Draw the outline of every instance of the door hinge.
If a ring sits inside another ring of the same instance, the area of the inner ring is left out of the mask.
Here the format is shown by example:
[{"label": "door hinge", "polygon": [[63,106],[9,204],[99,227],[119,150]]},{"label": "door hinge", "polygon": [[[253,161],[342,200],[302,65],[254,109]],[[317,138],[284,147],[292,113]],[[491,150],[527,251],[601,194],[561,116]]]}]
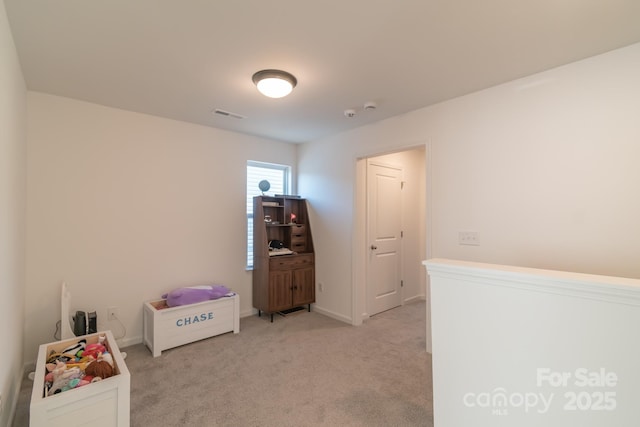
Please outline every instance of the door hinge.
[{"label": "door hinge", "polygon": [[402,230],[400,234],[401,236],[399,237],[403,238],[404,236],[403,232]]},{"label": "door hinge", "polygon": [[402,279],[400,285],[401,283],[401,287],[405,286],[404,285],[403,281]]},{"label": "door hinge", "polygon": [[403,181],[400,182],[401,186],[401,189],[405,188],[404,187],[405,182]]}]

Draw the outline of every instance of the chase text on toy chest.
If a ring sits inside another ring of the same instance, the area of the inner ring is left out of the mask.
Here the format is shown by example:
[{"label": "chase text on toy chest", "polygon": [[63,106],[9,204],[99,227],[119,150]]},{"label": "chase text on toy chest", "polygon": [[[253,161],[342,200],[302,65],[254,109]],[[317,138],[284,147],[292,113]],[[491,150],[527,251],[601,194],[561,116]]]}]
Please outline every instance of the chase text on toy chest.
[{"label": "chase text on toy chest", "polygon": [[175,324],[179,327],[186,326],[197,323],[202,322],[209,320],[214,320],[214,315],[212,311],[207,313],[202,313],[198,315],[190,316],[178,319]]}]

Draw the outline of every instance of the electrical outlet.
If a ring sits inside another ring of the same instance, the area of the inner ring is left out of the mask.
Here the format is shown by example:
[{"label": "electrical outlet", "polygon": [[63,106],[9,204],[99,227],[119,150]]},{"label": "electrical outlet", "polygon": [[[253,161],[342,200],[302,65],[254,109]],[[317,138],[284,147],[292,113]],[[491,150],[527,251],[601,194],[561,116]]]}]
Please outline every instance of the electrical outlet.
[{"label": "electrical outlet", "polygon": [[474,231],[459,231],[459,244],[462,245],[466,245],[479,246],[480,244],[479,237],[479,233]]},{"label": "electrical outlet", "polygon": [[318,283],[318,288],[320,292],[323,292],[324,288],[324,284],[321,282]]},{"label": "electrical outlet", "polygon": [[108,307],[107,310],[107,320],[114,320],[118,318],[119,311],[118,307]]}]

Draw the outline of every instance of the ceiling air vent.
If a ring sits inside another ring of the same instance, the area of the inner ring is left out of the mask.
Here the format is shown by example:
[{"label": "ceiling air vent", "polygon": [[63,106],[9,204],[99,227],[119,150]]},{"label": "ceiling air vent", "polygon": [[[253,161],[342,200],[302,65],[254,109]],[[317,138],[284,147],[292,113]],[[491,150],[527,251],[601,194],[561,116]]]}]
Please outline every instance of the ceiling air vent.
[{"label": "ceiling air vent", "polygon": [[230,117],[238,119],[243,119],[247,117],[236,113],[235,113],[219,109],[215,109],[212,114],[226,117]]}]

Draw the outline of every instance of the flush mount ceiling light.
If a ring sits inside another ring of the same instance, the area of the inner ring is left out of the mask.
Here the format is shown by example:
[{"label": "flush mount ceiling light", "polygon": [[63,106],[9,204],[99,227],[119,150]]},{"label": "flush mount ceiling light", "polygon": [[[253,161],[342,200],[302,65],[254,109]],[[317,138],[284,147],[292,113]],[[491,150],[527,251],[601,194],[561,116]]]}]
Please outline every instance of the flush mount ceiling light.
[{"label": "flush mount ceiling light", "polygon": [[263,95],[273,98],[280,98],[288,95],[297,84],[296,78],[291,74],[285,71],[269,69],[270,70],[262,70],[255,73],[252,78],[258,89]]}]

